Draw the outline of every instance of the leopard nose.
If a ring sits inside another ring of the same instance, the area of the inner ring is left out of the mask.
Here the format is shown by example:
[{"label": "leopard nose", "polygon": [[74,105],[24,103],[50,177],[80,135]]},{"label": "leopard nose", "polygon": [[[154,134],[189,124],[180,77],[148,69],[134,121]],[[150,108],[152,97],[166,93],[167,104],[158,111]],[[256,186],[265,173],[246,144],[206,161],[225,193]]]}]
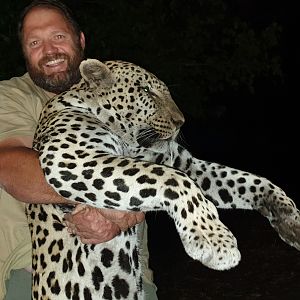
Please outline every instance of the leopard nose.
[{"label": "leopard nose", "polygon": [[185,121],[183,113],[180,110],[177,106],[175,102],[171,99],[168,105],[166,106],[168,114],[169,114],[169,120],[171,120],[174,126],[178,129],[182,126]]},{"label": "leopard nose", "polygon": [[172,118],[172,121],[176,128],[177,129],[178,129],[184,124],[184,120],[185,121],[183,117],[181,118]]}]

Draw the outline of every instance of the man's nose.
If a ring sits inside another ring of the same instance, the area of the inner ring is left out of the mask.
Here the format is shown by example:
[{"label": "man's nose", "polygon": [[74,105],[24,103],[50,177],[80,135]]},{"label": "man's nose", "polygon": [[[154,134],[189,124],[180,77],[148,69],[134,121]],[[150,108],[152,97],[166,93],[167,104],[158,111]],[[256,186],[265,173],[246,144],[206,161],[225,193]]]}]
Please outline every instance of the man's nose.
[{"label": "man's nose", "polygon": [[59,50],[58,49],[54,43],[50,41],[44,41],[43,48],[44,53],[49,54],[55,53]]}]

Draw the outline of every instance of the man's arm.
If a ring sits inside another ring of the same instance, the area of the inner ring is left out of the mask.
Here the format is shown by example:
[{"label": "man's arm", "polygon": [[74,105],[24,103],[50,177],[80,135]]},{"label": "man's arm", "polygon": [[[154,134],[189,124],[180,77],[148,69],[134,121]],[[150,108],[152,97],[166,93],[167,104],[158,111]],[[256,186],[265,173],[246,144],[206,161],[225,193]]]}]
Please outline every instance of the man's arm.
[{"label": "man's arm", "polygon": [[[52,204],[67,203],[74,203],[60,196],[54,190],[46,181],[42,170],[40,166],[37,152],[31,149],[32,141],[32,137],[16,137],[3,140],[0,144],[0,186],[15,198],[23,202],[30,203]],[[144,213],[130,213],[104,209],[89,208],[80,210],[74,214],[67,216],[68,224],[71,232],[78,234],[84,243],[99,243],[107,241],[111,239],[118,234],[121,230],[125,230],[132,226],[143,221],[144,217]]]},{"label": "man's arm", "polygon": [[3,140],[0,144],[0,186],[15,198],[23,202],[30,203],[68,203],[68,201],[59,195],[47,184],[40,166],[37,152],[31,149],[32,140],[31,137],[17,137]]}]

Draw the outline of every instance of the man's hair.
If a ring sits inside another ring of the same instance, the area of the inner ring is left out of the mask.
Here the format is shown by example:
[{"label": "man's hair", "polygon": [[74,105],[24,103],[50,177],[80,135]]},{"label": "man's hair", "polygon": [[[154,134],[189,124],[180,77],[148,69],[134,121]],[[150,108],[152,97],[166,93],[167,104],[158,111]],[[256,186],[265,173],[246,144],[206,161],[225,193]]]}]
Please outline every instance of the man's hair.
[{"label": "man's hair", "polygon": [[64,16],[71,26],[74,31],[74,32],[79,38],[81,30],[79,25],[76,20],[72,12],[65,4],[60,1],[56,0],[33,0],[29,5],[25,7],[20,16],[18,24],[18,36],[21,43],[22,43],[23,24],[26,16],[33,8],[39,7],[43,7],[51,9],[54,9],[58,11]]}]

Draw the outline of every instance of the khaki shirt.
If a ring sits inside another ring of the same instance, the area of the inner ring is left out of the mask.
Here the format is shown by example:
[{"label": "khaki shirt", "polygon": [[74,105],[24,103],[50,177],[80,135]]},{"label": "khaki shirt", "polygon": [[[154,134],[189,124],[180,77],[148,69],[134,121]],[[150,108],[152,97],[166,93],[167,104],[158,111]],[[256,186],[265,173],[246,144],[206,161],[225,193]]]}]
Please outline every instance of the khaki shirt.
[{"label": "khaki shirt", "polygon": [[[49,98],[45,91],[34,84],[27,72],[25,75],[0,82],[0,141],[7,138],[17,136],[29,136],[33,137],[40,113],[44,104]],[[9,278],[11,269],[18,269],[26,267],[31,264],[31,240],[27,221],[24,210],[25,204],[16,200],[0,188],[0,299],[3,299],[5,294],[5,280]]]}]

